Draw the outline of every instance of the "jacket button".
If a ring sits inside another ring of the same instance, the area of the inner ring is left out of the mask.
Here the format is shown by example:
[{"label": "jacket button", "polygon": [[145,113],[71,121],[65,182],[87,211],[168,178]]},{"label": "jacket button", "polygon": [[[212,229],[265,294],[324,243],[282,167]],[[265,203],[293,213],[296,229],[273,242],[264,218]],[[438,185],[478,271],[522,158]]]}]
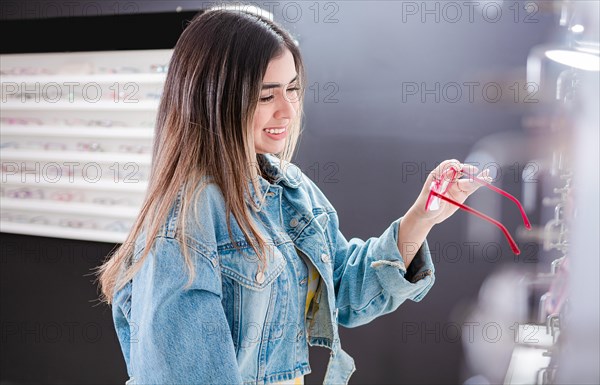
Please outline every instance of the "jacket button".
[{"label": "jacket button", "polygon": [[261,271],[256,274],[256,281],[258,284],[262,284],[264,282],[265,278],[264,273]]},{"label": "jacket button", "polygon": [[299,224],[297,223],[299,223],[297,218],[292,218],[290,222],[290,226],[295,227]]},{"label": "jacket button", "polygon": [[275,193],[273,192],[268,192],[266,195],[270,197],[276,196],[275,195]]},{"label": "jacket button", "polygon": [[327,263],[331,262],[330,261],[330,258],[328,254],[327,253],[323,253],[321,256],[321,258],[322,262]]}]

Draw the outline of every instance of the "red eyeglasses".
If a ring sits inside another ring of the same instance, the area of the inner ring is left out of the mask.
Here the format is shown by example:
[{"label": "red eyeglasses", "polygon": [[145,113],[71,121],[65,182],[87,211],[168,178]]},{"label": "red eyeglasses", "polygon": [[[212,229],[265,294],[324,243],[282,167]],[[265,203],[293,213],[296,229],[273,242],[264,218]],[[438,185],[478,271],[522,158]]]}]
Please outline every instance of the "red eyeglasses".
[{"label": "red eyeglasses", "polygon": [[497,226],[502,231],[510,245],[511,249],[517,256],[521,253],[516,243],[504,225],[492,218],[472,208],[445,196],[449,186],[452,181],[458,181],[456,178],[458,174],[467,176],[474,179],[479,183],[502,195],[515,203],[519,208],[525,227],[531,231],[531,225],[529,220],[522,205],[514,196],[507,192],[494,186],[483,179],[463,169],[459,169],[453,166],[443,171],[440,178],[433,181],[430,188],[430,192],[426,204],[425,210],[438,210],[440,206],[440,199],[452,204],[489,222]]}]

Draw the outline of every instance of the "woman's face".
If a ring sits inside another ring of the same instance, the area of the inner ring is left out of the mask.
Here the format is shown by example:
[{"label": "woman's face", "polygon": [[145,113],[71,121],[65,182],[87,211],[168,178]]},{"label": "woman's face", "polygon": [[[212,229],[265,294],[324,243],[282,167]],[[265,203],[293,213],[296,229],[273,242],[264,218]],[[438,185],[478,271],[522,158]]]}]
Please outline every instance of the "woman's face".
[{"label": "woman's face", "polygon": [[290,51],[286,49],[282,55],[271,60],[264,76],[260,98],[253,120],[254,139],[255,153],[260,154],[268,153],[273,154],[281,152],[284,148],[290,123],[296,116],[299,106],[298,82],[294,58]]}]

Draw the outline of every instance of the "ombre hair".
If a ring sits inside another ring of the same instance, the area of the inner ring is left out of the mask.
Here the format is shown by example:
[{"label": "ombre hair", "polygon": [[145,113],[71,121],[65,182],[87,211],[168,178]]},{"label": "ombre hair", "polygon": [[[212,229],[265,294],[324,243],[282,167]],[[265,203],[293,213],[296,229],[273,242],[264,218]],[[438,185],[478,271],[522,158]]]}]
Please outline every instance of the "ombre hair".
[{"label": "ombre hair", "polygon": [[[254,184],[254,191],[260,193],[257,177],[261,171],[254,147],[253,119],[259,100],[263,79],[270,61],[289,50],[294,58],[300,86],[298,112],[288,128],[289,132],[284,149],[276,155],[284,167],[291,162],[301,132],[304,70],[301,54],[293,37],[280,26],[266,17],[250,12],[220,8],[203,11],[191,20],[177,42],[170,61],[156,120],[149,185],[139,214],[126,239],[97,270],[101,293],[101,300],[110,304],[114,294],[136,275],[151,249],[155,238],[181,188],[181,211],[177,225],[176,238],[180,245],[189,275],[189,284],[194,278],[193,261],[186,246],[185,217],[190,207],[196,207],[194,200],[198,185],[208,175],[223,193],[227,219],[232,213],[247,241],[258,256],[262,270],[267,266],[267,244],[250,213],[244,197],[250,196],[249,181]],[[144,231],[146,235],[144,250],[139,259],[133,262],[133,244]],[[231,222],[227,220],[228,234],[232,239]]]}]

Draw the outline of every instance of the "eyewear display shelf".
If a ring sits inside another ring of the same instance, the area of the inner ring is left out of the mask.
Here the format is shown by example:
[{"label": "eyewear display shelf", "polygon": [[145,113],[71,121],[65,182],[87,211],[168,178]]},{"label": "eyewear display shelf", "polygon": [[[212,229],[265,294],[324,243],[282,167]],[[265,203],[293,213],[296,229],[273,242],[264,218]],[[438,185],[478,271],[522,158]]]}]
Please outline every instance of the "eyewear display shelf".
[{"label": "eyewear display shelf", "polygon": [[1,140],[0,157],[2,167],[0,232],[116,243],[123,243],[138,213],[146,191],[151,159],[155,119],[169,61],[172,53],[171,49],[105,51],[56,53],[0,54],[2,85],[0,136]]}]

